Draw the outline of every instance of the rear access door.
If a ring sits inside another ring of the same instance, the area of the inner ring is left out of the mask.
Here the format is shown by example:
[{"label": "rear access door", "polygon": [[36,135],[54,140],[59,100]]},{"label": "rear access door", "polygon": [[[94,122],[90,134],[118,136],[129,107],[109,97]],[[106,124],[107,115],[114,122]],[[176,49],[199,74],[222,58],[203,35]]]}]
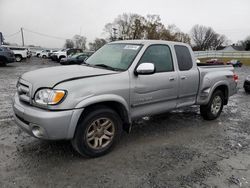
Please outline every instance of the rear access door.
[{"label": "rear access door", "polygon": [[190,51],[191,49],[183,45],[174,45],[174,50],[175,48],[177,62],[179,71],[178,70],[179,78],[179,92],[177,103],[177,107],[188,106],[194,104],[195,104],[199,86],[199,72],[196,65],[194,63],[191,56]]}]

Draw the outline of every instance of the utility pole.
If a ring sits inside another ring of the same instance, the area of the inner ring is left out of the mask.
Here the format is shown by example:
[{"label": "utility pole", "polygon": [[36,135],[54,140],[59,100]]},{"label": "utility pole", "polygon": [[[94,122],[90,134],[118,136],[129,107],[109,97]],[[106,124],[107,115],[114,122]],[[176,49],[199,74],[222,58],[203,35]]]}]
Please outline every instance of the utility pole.
[{"label": "utility pole", "polygon": [[23,28],[21,26],[21,32],[22,42],[22,46],[24,46],[24,41]]}]

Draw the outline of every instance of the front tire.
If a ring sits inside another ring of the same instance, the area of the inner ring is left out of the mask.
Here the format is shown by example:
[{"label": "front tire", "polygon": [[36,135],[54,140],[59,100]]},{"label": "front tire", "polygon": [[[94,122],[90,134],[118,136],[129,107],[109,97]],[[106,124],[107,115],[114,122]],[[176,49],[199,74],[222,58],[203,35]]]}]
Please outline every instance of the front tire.
[{"label": "front tire", "polygon": [[106,107],[99,106],[93,109],[88,113],[80,119],[73,139],[72,144],[76,151],[83,156],[86,155],[90,157],[98,157],[103,155],[109,152],[114,146],[119,139],[122,131],[122,123],[119,115],[115,111],[111,109]]},{"label": "front tire", "polygon": [[208,104],[206,105],[201,105],[200,108],[200,112],[202,117],[206,120],[213,120],[220,116],[221,113],[223,108],[224,100],[224,95],[222,91],[220,90],[216,90],[212,95],[212,96]]}]

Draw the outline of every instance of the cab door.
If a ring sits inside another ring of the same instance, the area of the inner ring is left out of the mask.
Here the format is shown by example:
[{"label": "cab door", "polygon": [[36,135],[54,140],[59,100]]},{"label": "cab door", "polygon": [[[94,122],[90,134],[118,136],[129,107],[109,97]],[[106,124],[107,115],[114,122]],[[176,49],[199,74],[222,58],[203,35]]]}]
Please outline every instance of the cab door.
[{"label": "cab door", "polygon": [[174,48],[175,50],[178,67],[179,79],[179,92],[178,96],[177,107],[188,106],[194,104],[195,104],[198,91],[199,83],[199,72],[192,59],[189,48],[183,45],[175,45]]},{"label": "cab door", "polygon": [[133,79],[131,79],[131,93],[130,95],[131,109],[133,117],[138,117],[146,115],[150,115],[160,113],[176,107],[177,102],[178,80],[177,74],[174,69],[173,61],[171,51],[168,45],[163,45],[152,45],[147,48],[139,61],[137,66],[143,63],[150,63],[154,64],[155,68],[155,73],[148,75],[141,75],[133,76]]}]

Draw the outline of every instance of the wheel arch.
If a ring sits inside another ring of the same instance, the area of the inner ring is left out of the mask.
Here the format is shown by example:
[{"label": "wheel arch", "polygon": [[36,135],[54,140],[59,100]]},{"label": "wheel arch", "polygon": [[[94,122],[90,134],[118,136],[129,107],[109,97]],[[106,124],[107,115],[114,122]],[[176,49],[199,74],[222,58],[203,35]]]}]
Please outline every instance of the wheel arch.
[{"label": "wheel arch", "polygon": [[221,90],[223,92],[224,96],[224,105],[227,105],[228,104],[229,94],[229,89],[227,85],[221,85],[217,87],[216,90]]},{"label": "wheel arch", "polygon": [[123,130],[125,130],[128,134],[130,131],[131,125],[132,123],[131,118],[129,113],[129,109],[127,104],[125,100],[121,97],[115,95],[111,97],[109,96],[98,96],[89,98],[84,100],[77,105],[76,108],[82,108],[84,109],[78,119],[76,125],[71,126],[69,132],[69,136],[67,136],[71,138],[74,136],[78,123],[90,112],[100,107],[106,107],[111,109],[118,113],[123,123]]},{"label": "wheel arch", "polygon": [[214,88],[213,88],[209,98],[209,101],[211,97],[214,92],[218,90],[222,91],[222,92],[224,96],[224,105],[227,105],[228,104],[229,94],[229,86],[225,83],[221,83],[219,84],[214,86]]}]

